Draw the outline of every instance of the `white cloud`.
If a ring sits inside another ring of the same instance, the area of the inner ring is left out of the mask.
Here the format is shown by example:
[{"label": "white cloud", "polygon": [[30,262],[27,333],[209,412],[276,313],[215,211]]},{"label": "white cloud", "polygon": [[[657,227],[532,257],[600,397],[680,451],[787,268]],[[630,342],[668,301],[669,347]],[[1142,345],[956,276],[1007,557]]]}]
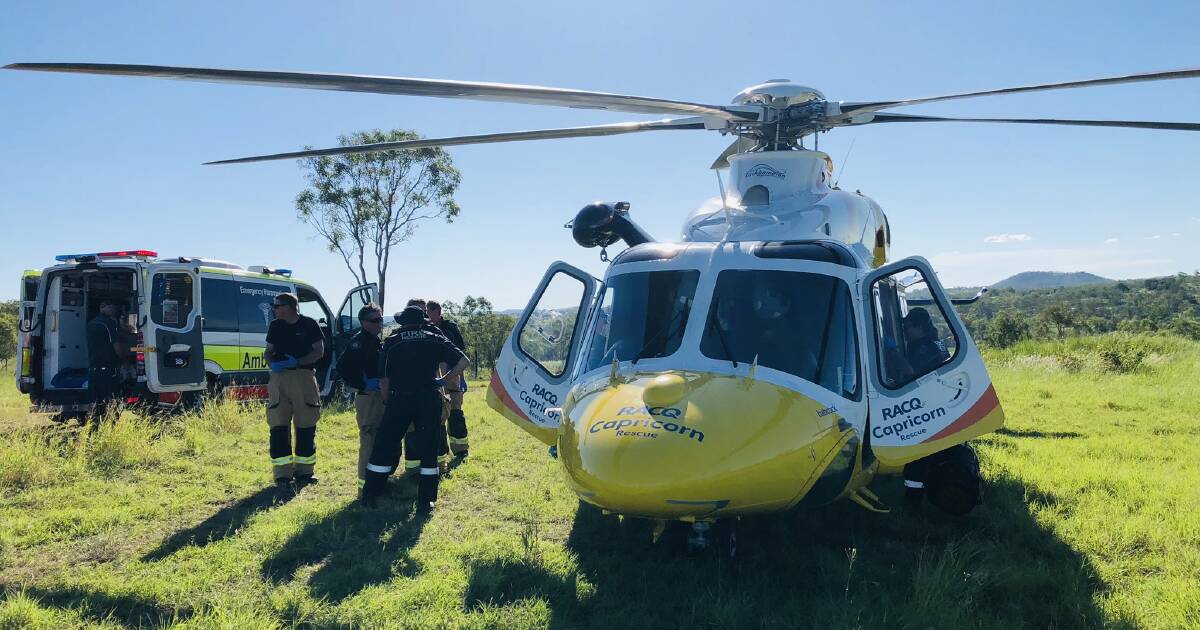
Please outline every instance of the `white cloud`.
[{"label": "white cloud", "polygon": [[1030,235],[1021,233],[1023,234],[1007,234],[989,235],[984,238],[984,243],[997,243],[1020,242],[1033,240]]},{"label": "white cloud", "polygon": [[1112,237],[1105,240],[1105,243],[1111,244],[1118,243],[1120,239],[1116,237]]},{"label": "white cloud", "polygon": [[1153,236],[1144,237],[1144,240],[1158,240],[1162,238],[1162,236],[1160,235],[1151,235]]},{"label": "white cloud", "polygon": [[1171,233],[1171,236],[1177,238],[1182,236],[1182,233],[1176,232],[1175,233]]}]

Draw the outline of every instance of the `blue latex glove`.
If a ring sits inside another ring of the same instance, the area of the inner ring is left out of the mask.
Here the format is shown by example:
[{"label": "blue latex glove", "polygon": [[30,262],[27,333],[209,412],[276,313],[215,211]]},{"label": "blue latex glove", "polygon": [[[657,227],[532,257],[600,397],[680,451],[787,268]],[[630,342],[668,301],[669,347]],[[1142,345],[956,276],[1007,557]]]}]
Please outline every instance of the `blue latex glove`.
[{"label": "blue latex glove", "polygon": [[440,388],[445,387],[445,380],[442,378],[435,378],[433,382],[436,388]]},{"label": "blue latex glove", "polygon": [[298,363],[297,359],[291,355],[286,355],[284,360],[269,363],[270,370],[274,373],[280,373],[286,369],[297,367]]},{"label": "blue latex glove", "polygon": [[380,391],[380,378],[364,378],[364,391]]}]

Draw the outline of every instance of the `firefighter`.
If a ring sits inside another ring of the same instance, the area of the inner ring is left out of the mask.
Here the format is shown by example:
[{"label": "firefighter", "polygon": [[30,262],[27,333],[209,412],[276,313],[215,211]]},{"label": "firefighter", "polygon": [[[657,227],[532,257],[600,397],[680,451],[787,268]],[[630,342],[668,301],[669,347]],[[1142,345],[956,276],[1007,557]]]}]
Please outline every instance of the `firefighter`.
[{"label": "firefighter", "polygon": [[374,303],[368,303],[360,309],[357,316],[361,327],[339,359],[337,365],[338,374],[347,385],[357,390],[355,401],[356,419],[359,430],[360,443],[358,462],[358,476],[360,488],[365,482],[366,466],[371,454],[376,433],[382,420],[384,407],[380,387],[379,357],[382,344],[380,337],[383,327],[383,319],[381,307]]},{"label": "firefighter", "polygon": [[[413,427],[409,456],[419,459],[417,510],[421,515],[430,512],[437,497],[437,489],[440,476],[437,441],[442,405],[441,389],[446,381],[455,382],[469,364],[465,355],[446,339],[426,329],[428,321],[421,308],[406,307],[398,319],[402,328],[390,338],[381,359],[381,389],[385,402],[385,414],[367,468],[362,500],[365,506],[372,507],[385,489],[387,476],[395,471],[401,436]],[[438,377],[439,366],[443,363],[452,367],[442,379]]]},{"label": "firefighter", "polygon": [[[273,300],[274,319],[268,327],[264,357],[269,366],[267,422],[270,429],[270,454],[275,482],[282,491],[294,481],[298,490],[317,481],[313,474],[316,461],[315,433],[321,410],[321,400],[314,367],[324,354],[324,341],[322,332],[316,321],[298,313],[298,299],[294,293],[279,293]],[[293,424],[295,429],[295,452],[292,448]]]},{"label": "firefighter", "polygon": [[[450,449],[447,436],[446,425],[450,411],[450,399],[442,393],[443,407],[437,431],[438,435],[436,439],[440,466],[447,466],[450,455]],[[411,454],[418,452],[414,443],[415,436],[411,430],[408,434],[404,436],[405,443],[404,452],[410,454],[404,461],[405,471],[404,477],[415,475],[420,466],[420,457]],[[438,336],[445,337],[444,333],[428,319],[428,305],[426,300],[421,298],[412,298],[407,301],[406,307],[418,307],[426,319],[422,325],[423,329]],[[399,331],[397,330],[385,341],[384,353],[388,344]],[[393,315],[395,320],[399,325],[402,312],[398,312]]]},{"label": "firefighter", "polygon": [[86,330],[89,372],[88,377],[88,389],[94,402],[93,418],[99,420],[107,414],[110,403],[117,393],[118,370],[121,357],[126,354],[121,346],[117,322],[114,318],[117,311],[117,304],[109,299],[100,302],[98,314],[87,323]]},{"label": "firefighter", "polygon": [[[450,453],[462,459],[468,457],[468,432],[463,407],[463,401],[467,386],[465,376],[460,376],[457,382],[448,382],[446,390],[449,400],[449,408],[447,428]],[[454,321],[443,318],[441,304],[430,299],[427,304],[427,312],[431,323],[465,355],[467,348],[465,340],[458,325]]]}]

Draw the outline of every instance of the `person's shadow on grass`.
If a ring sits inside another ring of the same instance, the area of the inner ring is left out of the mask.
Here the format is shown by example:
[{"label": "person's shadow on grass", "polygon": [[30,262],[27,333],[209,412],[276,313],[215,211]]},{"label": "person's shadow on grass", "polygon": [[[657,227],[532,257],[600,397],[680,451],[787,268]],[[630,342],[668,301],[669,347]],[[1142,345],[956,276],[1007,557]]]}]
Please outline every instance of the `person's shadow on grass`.
[{"label": "person's shadow on grass", "polygon": [[314,598],[338,602],[371,585],[385,583],[397,575],[413,577],[421,572],[421,566],[407,553],[417,542],[428,517],[416,514],[413,499],[416,489],[401,485],[393,489],[391,497],[380,498],[376,508],[363,508],[355,500],[319,521],[307,525],[278,552],[263,563],[262,572],[264,578],[275,583],[284,583],[294,580],[308,567],[320,565],[307,580]]},{"label": "person's shadow on grass", "polygon": [[193,527],[176,532],[152,551],[143,556],[142,560],[147,562],[161,560],[187,546],[201,547],[234,536],[258,512],[294,499],[295,493],[269,486],[225,506],[208,518]]}]

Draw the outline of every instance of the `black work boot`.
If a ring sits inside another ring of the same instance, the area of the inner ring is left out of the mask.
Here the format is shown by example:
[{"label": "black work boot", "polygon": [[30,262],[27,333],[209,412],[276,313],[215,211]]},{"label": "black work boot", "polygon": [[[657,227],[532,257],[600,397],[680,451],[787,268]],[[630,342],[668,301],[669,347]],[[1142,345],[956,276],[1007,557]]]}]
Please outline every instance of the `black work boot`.
[{"label": "black work boot", "polygon": [[305,487],[318,483],[319,481],[313,474],[298,474],[294,476],[294,481],[297,491],[301,490]]}]

